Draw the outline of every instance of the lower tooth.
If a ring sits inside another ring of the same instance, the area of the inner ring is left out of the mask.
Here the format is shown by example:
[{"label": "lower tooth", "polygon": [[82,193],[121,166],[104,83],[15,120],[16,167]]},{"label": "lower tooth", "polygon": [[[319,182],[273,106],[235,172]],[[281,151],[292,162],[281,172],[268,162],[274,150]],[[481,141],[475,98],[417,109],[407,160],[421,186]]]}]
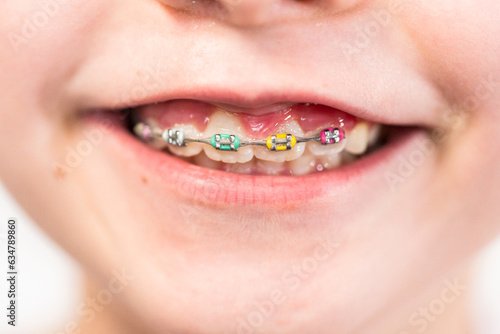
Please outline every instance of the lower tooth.
[{"label": "lower tooth", "polygon": [[321,165],[326,169],[330,169],[335,168],[341,165],[342,163],[342,157],[341,153],[338,154],[326,155],[318,157],[318,159]]},{"label": "lower tooth", "polygon": [[285,167],[284,163],[282,162],[276,162],[261,160],[257,160],[256,163],[256,167],[257,171],[261,174],[276,175],[280,175],[282,174]]},{"label": "lower tooth", "polygon": [[305,175],[310,173],[315,169],[316,163],[316,156],[315,156],[310,152],[306,151],[301,157],[295,160],[291,161],[288,162],[288,165],[293,175]]},{"label": "lower tooth", "polygon": [[193,163],[199,166],[205,167],[211,169],[219,169],[221,165],[221,162],[212,160],[203,152],[201,152],[201,153],[193,157]]},{"label": "lower tooth", "polygon": [[245,163],[225,164],[224,167],[225,171],[230,172],[242,174],[252,174],[254,170],[254,166],[255,166],[253,161],[250,161]]}]

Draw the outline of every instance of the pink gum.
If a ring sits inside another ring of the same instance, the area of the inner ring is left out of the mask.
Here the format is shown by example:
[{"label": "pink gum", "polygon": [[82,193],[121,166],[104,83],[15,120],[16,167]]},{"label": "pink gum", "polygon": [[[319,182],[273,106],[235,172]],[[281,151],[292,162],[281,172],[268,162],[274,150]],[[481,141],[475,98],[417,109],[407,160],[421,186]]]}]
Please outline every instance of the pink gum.
[{"label": "pink gum", "polygon": [[[353,129],[357,122],[356,117],[336,109],[331,108],[323,105],[307,104],[300,103],[283,110],[263,115],[253,115],[249,113],[231,113],[232,116],[237,115],[249,138],[263,138],[278,133],[283,124],[290,120],[295,120],[306,134],[311,131],[320,130],[325,127],[337,127],[348,131]],[[139,116],[141,120],[151,119],[155,120],[161,128],[171,128],[179,124],[192,124],[201,132],[205,130],[211,116],[215,111],[222,110],[208,103],[188,100],[177,100],[153,105],[145,106],[139,110]]]}]

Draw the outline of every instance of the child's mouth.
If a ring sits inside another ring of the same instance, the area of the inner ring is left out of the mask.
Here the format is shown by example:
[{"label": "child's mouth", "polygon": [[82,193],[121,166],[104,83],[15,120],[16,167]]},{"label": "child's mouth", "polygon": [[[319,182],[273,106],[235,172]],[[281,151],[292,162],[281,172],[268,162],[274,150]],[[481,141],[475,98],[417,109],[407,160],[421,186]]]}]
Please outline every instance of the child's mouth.
[{"label": "child's mouth", "polygon": [[191,100],[175,100],[167,102],[130,109],[130,125],[136,136],[152,147],[178,157],[190,163],[207,168],[242,174],[257,175],[273,175],[300,176],[330,170],[357,160],[383,146],[386,133],[390,131],[390,127],[358,118],[336,109],[312,103],[287,103],[261,108],[240,108],[235,106],[214,104]]},{"label": "child's mouth", "polygon": [[[90,108],[81,115],[85,127],[99,127],[105,122],[112,125],[103,147],[109,163],[115,163],[118,170],[129,175],[123,182],[138,180],[149,187],[159,187],[155,196],[173,196],[179,200],[226,204],[235,203],[268,204],[279,193],[283,204],[303,203],[327,195],[338,205],[368,196],[374,196],[374,191],[382,192],[390,186],[385,174],[400,170],[401,159],[419,149],[420,142],[426,139],[430,125],[414,125],[418,120],[393,112],[392,108],[383,113],[376,109],[356,108],[340,102],[335,103],[322,98],[301,94],[282,96],[267,95],[260,98],[246,99],[236,94],[212,91],[211,95],[164,98],[158,96],[149,98],[133,106],[118,106],[114,108]],[[183,132],[179,138],[171,137],[168,130]],[[323,144],[322,134],[334,141],[327,145]],[[276,147],[268,143],[275,135]],[[219,146],[213,140],[220,134]],[[288,144],[287,135],[296,139]],[[309,102],[279,102],[296,100]],[[332,130],[328,137],[324,130]]]}]

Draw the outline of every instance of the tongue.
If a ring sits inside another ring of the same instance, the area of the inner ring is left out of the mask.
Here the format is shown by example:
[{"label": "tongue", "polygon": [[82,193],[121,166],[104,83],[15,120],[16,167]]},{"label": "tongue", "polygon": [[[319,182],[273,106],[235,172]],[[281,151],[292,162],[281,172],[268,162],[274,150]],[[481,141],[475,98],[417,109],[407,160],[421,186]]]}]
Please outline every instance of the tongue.
[{"label": "tongue", "polygon": [[[250,113],[238,113],[242,125],[245,130],[248,137],[257,139],[269,136],[277,133],[279,127],[288,121],[293,120],[297,121],[304,133],[320,129],[325,126],[340,127],[347,131],[351,130],[356,125],[356,117],[336,109],[331,108],[323,105],[307,104],[300,103],[292,106],[283,110],[263,115],[253,115]],[[190,100],[176,100],[143,107],[139,110],[141,120],[152,119],[156,121],[161,128],[171,128],[183,124],[193,124],[200,132],[204,132],[212,114],[219,109],[211,104],[207,103]]]}]

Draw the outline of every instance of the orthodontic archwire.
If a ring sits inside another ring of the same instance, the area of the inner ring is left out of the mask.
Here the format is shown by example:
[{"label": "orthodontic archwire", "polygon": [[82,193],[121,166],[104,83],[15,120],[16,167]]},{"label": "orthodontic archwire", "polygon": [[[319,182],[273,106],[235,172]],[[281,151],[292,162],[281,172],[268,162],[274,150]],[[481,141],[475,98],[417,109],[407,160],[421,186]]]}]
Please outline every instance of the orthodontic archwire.
[{"label": "orthodontic archwire", "polygon": [[301,143],[317,141],[323,145],[327,145],[339,143],[346,138],[344,130],[336,127],[329,127],[322,130],[318,135],[311,137],[298,137],[291,134],[278,134],[272,135],[264,140],[241,140],[238,136],[231,134],[214,134],[211,138],[200,139],[187,137],[181,129],[162,129],[150,123],[144,122],[139,122],[134,126],[133,131],[138,137],[144,141],[149,142],[157,139],[161,139],[171,145],[180,147],[185,146],[190,143],[201,143],[210,145],[217,150],[237,152],[240,147],[247,146],[262,146],[267,148],[271,151],[282,151],[291,150],[296,144]]}]

